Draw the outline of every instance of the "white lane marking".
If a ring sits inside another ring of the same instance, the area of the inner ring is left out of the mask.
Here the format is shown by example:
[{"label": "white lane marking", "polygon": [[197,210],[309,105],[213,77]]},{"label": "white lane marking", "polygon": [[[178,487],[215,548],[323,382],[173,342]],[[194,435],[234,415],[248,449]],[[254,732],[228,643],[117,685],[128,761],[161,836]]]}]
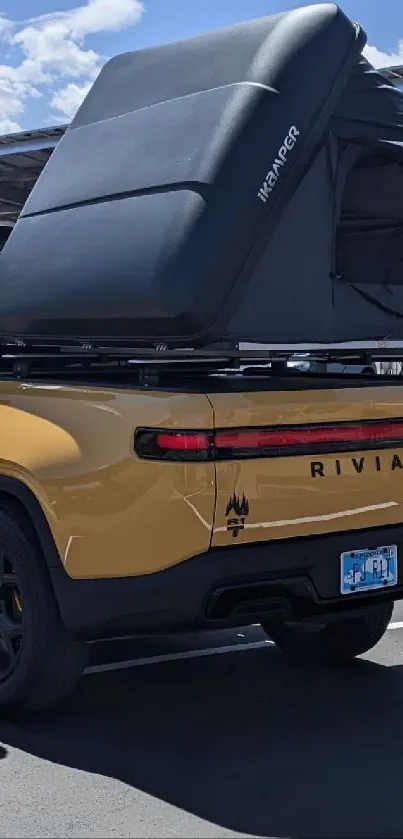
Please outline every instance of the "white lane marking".
[{"label": "white lane marking", "polygon": [[[252,649],[260,649],[269,646],[274,646],[274,642],[269,639],[260,641],[195,650],[186,651],[177,653],[167,653],[115,662],[91,666],[85,669],[84,675],[89,675],[98,673],[109,672],[156,664],[160,663],[194,659],[225,654],[235,653]],[[388,630],[396,630],[403,629],[403,620],[389,623]],[[130,639],[134,636],[128,636]]]},{"label": "white lane marking", "polygon": [[[357,515],[368,512],[372,512],[383,509],[398,506],[398,502],[390,501],[374,505],[370,505],[359,508],[345,510],[318,516],[304,517],[287,520],[270,521],[244,524],[243,530],[260,529],[264,529],[288,526],[325,521],[325,522],[351,516]],[[214,534],[227,531],[227,526],[221,526],[214,529]]]},{"label": "white lane marking", "polygon": [[127,669],[142,666],[175,661],[200,658],[249,650],[263,648],[275,644],[269,638],[261,641],[211,648],[174,653],[163,654],[140,658],[87,667],[85,671],[85,675]]}]

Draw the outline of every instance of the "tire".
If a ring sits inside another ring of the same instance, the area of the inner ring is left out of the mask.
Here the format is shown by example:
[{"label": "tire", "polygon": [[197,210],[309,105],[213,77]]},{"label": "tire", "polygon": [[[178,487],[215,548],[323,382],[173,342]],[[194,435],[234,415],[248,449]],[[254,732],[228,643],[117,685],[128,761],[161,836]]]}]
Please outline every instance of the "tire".
[{"label": "tire", "polygon": [[375,646],[385,634],[393,612],[393,603],[386,603],[372,607],[371,611],[359,617],[353,618],[345,618],[329,623],[322,628],[309,630],[301,626],[283,623],[274,627],[263,627],[282,652],[295,661],[305,664],[319,664],[343,662],[363,654]]},{"label": "tire", "polygon": [[0,711],[29,712],[47,708],[54,705],[71,694],[78,682],[85,666],[87,655],[86,646],[70,637],[63,626],[45,562],[30,524],[23,515],[2,509],[0,513]]}]

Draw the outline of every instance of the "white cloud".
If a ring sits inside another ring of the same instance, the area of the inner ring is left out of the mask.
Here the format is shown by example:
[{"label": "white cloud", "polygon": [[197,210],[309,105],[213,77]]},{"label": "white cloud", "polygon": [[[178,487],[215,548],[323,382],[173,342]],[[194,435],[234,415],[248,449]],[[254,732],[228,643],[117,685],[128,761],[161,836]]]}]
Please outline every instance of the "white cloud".
[{"label": "white cloud", "polygon": [[390,66],[403,65],[403,39],[398,44],[398,48],[396,53],[386,53],[381,51],[375,46],[367,45],[364,50],[364,55],[374,67],[379,68]]},{"label": "white cloud", "polygon": [[74,116],[91,86],[91,82],[80,85],[75,84],[77,83],[71,83],[56,92],[53,96],[50,103],[51,107],[57,111],[60,119],[60,115],[68,122]]},{"label": "white cloud", "polygon": [[[51,98],[51,106],[60,113],[60,118],[70,119],[74,114],[103,63],[103,58],[93,50],[85,47],[85,38],[101,32],[112,32],[138,23],[143,13],[143,4],[138,0],[89,0],[84,4],[68,11],[51,13],[20,23],[8,19],[0,14],[0,40],[18,53],[20,60],[16,65],[0,64],[0,132],[19,130],[20,126],[17,120],[22,117],[30,98],[43,95],[44,90]],[[56,88],[64,79],[69,81],[59,89]]]},{"label": "white cloud", "polygon": [[65,36],[68,35],[79,40],[90,34],[94,34],[105,30],[115,31],[134,24],[140,20],[143,10],[142,4],[136,0],[89,0],[86,5],[64,12],[50,14],[38,19],[35,23],[47,27],[51,25]]},{"label": "white cloud", "polygon": [[28,97],[32,98],[36,98],[41,95],[39,91],[27,81],[23,81],[19,76],[18,69],[7,65],[0,65],[0,132],[9,132],[19,130],[19,124],[16,120],[24,113],[25,102]]}]

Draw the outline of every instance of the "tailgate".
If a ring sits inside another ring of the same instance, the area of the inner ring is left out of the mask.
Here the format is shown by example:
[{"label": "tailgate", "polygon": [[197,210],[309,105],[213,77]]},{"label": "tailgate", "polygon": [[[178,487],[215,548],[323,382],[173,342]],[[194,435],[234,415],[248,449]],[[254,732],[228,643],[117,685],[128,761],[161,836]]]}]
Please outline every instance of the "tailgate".
[{"label": "tailgate", "polygon": [[304,536],[376,527],[402,522],[403,516],[403,405],[401,388],[394,386],[284,392],[231,393],[208,394],[214,409],[217,440],[221,429],[223,449],[216,463],[217,485],[217,503],[212,545],[216,546]]}]

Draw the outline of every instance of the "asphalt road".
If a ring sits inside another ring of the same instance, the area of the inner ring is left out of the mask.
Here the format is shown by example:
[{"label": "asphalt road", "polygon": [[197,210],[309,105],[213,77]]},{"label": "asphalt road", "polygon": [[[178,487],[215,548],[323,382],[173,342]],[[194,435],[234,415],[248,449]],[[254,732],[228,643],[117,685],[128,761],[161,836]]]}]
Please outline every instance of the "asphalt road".
[{"label": "asphalt road", "polygon": [[[313,674],[291,668],[258,627],[210,636],[130,642],[94,648],[92,666],[72,700],[64,708],[18,724],[0,722],[0,837],[216,837],[233,836],[298,837],[387,839],[403,837],[403,606],[398,606],[386,637],[369,655],[345,668]],[[108,670],[108,662],[118,653],[121,669]]]}]

